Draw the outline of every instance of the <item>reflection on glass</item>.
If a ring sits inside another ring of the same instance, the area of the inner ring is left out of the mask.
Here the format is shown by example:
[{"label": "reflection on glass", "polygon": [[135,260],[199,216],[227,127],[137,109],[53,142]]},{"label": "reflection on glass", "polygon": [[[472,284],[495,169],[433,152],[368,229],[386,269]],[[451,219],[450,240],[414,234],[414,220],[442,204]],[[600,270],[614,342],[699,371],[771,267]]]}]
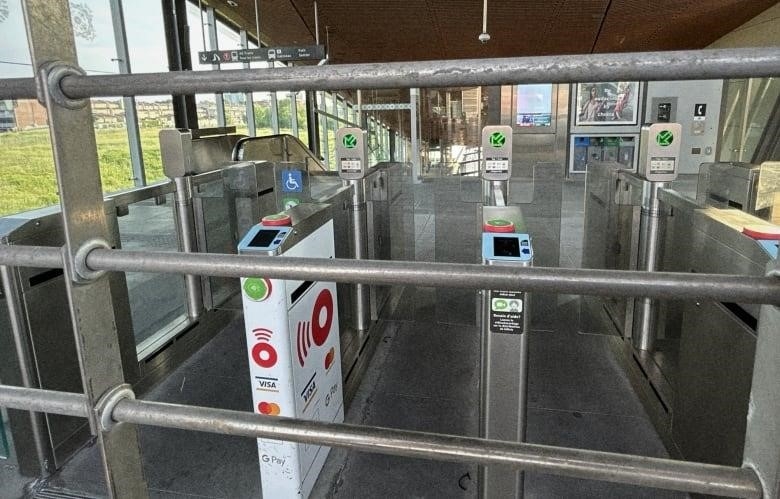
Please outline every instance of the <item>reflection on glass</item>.
[{"label": "reflection on glass", "polygon": [[[179,327],[187,321],[184,278],[180,275],[128,272],[126,276],[137,348],[140,358],[152,352],[155,346]],[[174,203],[173,194],[167,194],[164,204],[157,204],[154,199],[148,199],[129,205],[129,214],[118,218],[121,243],[123,249],[132,250],[162,251],[178,251],[178,243],[173,209]]]}]

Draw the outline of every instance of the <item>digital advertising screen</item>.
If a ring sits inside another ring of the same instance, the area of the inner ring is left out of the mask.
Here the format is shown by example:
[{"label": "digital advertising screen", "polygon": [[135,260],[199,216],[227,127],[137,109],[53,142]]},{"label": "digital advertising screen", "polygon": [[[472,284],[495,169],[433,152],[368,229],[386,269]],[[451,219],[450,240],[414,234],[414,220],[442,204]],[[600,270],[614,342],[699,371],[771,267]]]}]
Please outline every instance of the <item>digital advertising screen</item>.
[{"label": "digital advertising screen", "polygon": [[576,120],[576,125],[637,125],[638,102],[639,96],[639,82],[602,82],[600,83],[582,83],[577,85]]},{"label": "digital advertising screen", "polygon": [[550,127],[552,123],[552,98],[553,84],[527,84],[517,86],[517,92],[516,125],[522,127]]}]

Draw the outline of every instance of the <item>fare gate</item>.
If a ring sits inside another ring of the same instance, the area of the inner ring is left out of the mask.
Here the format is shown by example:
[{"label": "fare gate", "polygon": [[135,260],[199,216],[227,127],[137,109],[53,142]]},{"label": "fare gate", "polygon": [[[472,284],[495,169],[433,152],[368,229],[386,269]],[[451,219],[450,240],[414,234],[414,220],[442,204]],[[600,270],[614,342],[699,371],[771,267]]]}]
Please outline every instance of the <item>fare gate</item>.
[{"label": "fare gate", "polygon": [[[254,411],[267,416],[283,416],[330,422],[342,422],[344,418],[336,284],[332,282],[287,280],[246,277],[241,279],[241,286]],[[302,205],[293,211],[293,217],[282,215],[267,217],[248,232],[239,245],[239,254],[292,257],[334,258],[333,221],[321,215],[327,211],[323,207],[299,224],[290,225],[300,211],[311,209],[312,205]],[[264,497],[293,498],[308,497],[329,452],[328,447],[258,438],[258,449]]]}]

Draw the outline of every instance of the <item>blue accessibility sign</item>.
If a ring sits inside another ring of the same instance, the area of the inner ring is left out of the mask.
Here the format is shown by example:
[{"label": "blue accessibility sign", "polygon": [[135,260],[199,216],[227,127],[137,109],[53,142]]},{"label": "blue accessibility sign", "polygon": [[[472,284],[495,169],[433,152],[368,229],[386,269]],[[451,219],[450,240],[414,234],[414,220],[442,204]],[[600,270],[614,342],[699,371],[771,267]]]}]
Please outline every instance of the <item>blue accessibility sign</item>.
[{"label": "blue accessibility sign", "polygon": [[281,173],[281,182],[282,192],[289,193],[298,193],[303,192],[302,170],[286,170]]}]

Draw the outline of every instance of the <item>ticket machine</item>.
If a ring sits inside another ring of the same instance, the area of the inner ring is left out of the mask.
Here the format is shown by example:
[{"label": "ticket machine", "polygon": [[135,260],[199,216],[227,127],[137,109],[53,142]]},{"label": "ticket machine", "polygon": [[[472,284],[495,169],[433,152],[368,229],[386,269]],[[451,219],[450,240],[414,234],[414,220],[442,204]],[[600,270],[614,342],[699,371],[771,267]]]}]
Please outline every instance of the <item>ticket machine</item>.
[{"label": "ticket machine", "polygon": [[[283,416],[331,422],[342,422],[344,417],[336,283],[326,282],[268,279],[261,276],[249,276],[241,279],[241,286],[254,412],[269,416]],[[238,252],[245,255],[326,258],[335,257],[333,224],[327,205],[306,203],[295,207],[284,214],[264,218],[262,223],[251,228],[239,244]],[[306,498],[310,493],[329,452],[327,447],[258,438],[258,447],[263,497]]]}]

